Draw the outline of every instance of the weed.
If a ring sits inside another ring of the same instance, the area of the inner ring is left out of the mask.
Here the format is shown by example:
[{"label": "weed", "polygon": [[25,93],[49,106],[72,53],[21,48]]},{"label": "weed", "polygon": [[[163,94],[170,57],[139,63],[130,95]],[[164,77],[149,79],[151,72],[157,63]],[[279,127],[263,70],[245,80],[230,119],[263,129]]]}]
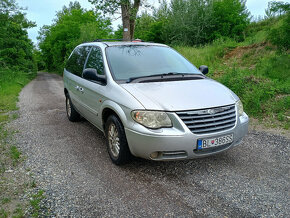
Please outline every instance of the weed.
[{"label": "weed", "polygon": [[6,211],[2,208],[0,211],[0,216],[1,218],[5,218],[8,217],[8,212]]},{"label": "weed", "polygon": [[7,121],[8,121],[9,117],[7,114],[1,114],[0,112],[0,123]]},{"label": "weed", "polygon": [[18,118],[19,116],[19,114],[18,113],[14,113],[13,112],[12,117],[13,120]]},{"label": "weed", "polygon": [[14,213],[13,218],[20,218],[25,217],[24,212],[21,206],[22,205],[17,205],[17,208],[14,210],[13,215]]},{"label": "weed", "polygon": [[43,190],[39,190],[37,194],[32,195],[30,202],[30,204],[32,208],[32,215],[33,217],[37,217],[39,216],[40,208],[41,210],[40,203],[41,201],[44,197],[44,192]]},{"label": "weed", "polygon": [[31,183],[31,187],[34,188],[36,187],[36,183],[34,179]]},{"label": "weed", "polygon": [[2,204],[6,204],[10,202],[11,200],[11,198],[3,198],[1,201]]},{"label": "weed", "polygon": [[16,162],[19,160],[21,153],[17,148],[16,146],[11,146],[10,149],[10,154],[13,161]]}]

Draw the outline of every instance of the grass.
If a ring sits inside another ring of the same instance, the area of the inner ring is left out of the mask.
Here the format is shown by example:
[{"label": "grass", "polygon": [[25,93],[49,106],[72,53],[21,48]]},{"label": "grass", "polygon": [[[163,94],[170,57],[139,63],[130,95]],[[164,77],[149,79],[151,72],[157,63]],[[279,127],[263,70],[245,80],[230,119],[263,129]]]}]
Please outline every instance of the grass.
[{"label": "grass", "polygon": [[16,103],[18,99],[18,95],[21,90],[35,75],[35,73],[29,73],[16,70],[8,69],[4,68],[0,68],[0,112],[3,113],[14,110],[17,110]]},{"label": "grass", "polygon": [[14,132],[10,130],[6,127],[6,123],[18,117],[16,102],[17,104],[18,95],[21,90],[36,74],[34,73],[28,73],[16,70],[0,68],[0,200],[0,217],[24,217],[24,213],[23,208],[28,207],[28,202],[25,203],[23,200],[20,200],[21,196],[30,189],[24,184],[30,183],[31,177],[19,170],[22,156],[17,146],[13,145],[13,136]]},{"label": "grass", "polygon": [[270,120],[274,127],[282,127],[289,130],[290,104],[290,58],[289,51],[281,51],[267,41],[267,28],[271,25],[275,25],[279,20],[272,19],[273,24],[268,20],[253,24],[249,28],[248,37],[242,42],[236,42],[230,39],[221,39],[214,42],[212,44],[201,47],[174,47],[196,66],[205,65],[209,66],[210,72],[208,76],[224,84],[237,94],[243,102],[245,111],[251,116],[265,121]]},{"label": "grass", "polygon": [[10,154],[11,158],[13,161],[13,165],[14,165],[19,161],[21,153],[17,148],[16,146],[11,146],[10,149]]},{"label": "grass", "polygon": [[41,208],[40,203],[41,201],[44,197],[44,192],[43,190],[39,190],[37,194],[32,195],[30,202],[30,206],[32,207],[32,216],[35,217],[39,217],[39,212]]}]

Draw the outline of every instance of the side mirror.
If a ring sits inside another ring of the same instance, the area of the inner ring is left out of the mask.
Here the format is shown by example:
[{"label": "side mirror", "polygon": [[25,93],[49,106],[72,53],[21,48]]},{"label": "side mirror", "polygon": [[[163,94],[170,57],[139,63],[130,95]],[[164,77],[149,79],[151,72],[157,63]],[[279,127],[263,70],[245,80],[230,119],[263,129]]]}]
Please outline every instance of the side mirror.
[{"label": "side mirror", "polygon": [[83,73],[83,78],[91,81],[98,81],[104,83],[106,83],[106,79],[105,75],[100,75],[98,74],[96,69],[92,68],[88,68],[84,70]]},{"label": "side mirror", "polygon": [[201,65],[199,68],[199,69],[201,72],[201,73],[205,74],[204,75],[208,73],[209,71],[208,67],[204,65]]}]

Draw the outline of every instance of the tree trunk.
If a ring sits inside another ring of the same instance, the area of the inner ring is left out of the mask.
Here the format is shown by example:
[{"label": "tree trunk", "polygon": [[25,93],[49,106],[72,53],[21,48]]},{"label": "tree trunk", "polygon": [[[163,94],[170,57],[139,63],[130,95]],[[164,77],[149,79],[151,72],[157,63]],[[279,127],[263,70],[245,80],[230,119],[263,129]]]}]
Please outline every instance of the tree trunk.
[{"label": "tree trunk", "polygon": [[134,38],[135,23],[135,20],[131,19],[130,20],[130,36],[132,41]]},{"label": "tree trunk", "polygon": [[134,38],[135,23],[137,15],[140,5],[141,0],[134,0],[133,8],[132,9],[130,19],[130,32],[131,40],[135,39]]},{"label": "tree trunk", "polygon": [[122,16],[123,28],[123,40],[128,41],[132,40],[131,39],[130,24],[130,8],[128,4],[122,4],[121,7]]},{"label": "tree trunk", "polygon": [[141,0],[134,0],[134,3],[131,7],[130,2],[131,1],[127,1],[121,4],[122,19],[123,25],[123,40],[129,41],[134,39],[135,22],[138,10],[139,10]]}]

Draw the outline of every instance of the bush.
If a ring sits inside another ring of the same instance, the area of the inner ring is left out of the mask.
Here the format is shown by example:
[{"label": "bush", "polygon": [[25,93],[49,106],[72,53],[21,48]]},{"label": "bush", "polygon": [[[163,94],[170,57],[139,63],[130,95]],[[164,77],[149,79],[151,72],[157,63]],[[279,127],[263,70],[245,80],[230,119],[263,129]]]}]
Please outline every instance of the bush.
[{"label": "bush", "polygon": [[270,42],[275,45],[281,50],[288,50],[290,47],[290,12],[289,12],[285,15],[284,15],[276,27],[271,28],[268,33],[268,37],[267,37]]},{"label": "bush", "polygon": [[225,85],[238,95],[241,99],[244,105],[245,111],[251,115],[259,117],[263,116],[263,109],[262,105],[270,99],[276,95],[276,89],[274,85],[274,82],[264,77],[260,76],[255,76],[251,75],[249,71],[235,68],[231,69],[227,69],[227,73],[223,74],[223,76],[218,80]]}]

